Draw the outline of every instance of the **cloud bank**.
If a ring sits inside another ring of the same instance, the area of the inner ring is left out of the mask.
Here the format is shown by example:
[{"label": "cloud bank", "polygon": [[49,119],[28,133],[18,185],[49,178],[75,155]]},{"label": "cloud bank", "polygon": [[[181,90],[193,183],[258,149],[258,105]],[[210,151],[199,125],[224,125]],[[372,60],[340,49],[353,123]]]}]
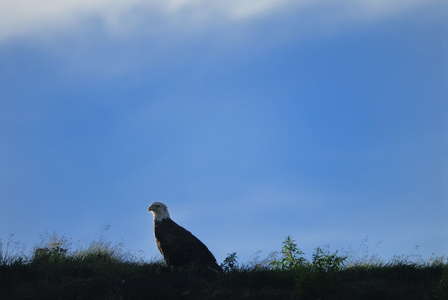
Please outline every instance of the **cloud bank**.
[{"label": "cloud bank", "polygon": [[67,0],[63,1],[47,0],[20,0],[8,1],[2,0],[0,4],[0,41],[16,37],[33,36],[49,32],[70,30],[81,27],[89,21],[96,21],[103,25],[111,35],[131,34],[135,30],[141,31],[143,25],[148,33],[159,32],[167,28],[195,32],[219,25],[247,24],[254,21],[284,14],[292,14],[309,18],[313,18],[313,23],[327,24],[329,20],[342,20],[346,21],[378,19],[402,13],[413,9],[422,8],[436,4],[443,3],[443,0],[342,0],[338,1],[324,0],[219,0],[212,1],[202,0],[154,0],[150,1],[138,0],[121,1],[117,0]]}]

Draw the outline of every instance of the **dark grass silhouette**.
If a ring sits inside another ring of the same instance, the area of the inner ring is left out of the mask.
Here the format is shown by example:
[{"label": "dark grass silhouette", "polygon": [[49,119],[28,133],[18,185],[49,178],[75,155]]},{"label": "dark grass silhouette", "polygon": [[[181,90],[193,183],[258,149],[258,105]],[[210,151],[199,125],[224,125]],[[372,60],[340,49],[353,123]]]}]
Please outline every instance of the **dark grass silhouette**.
[{"label": "dark grass silhouette", "polygon": [[187,266],[180,268],[169,268],[161,261],[145,261],[132,253],[124,251],[122,245],[114,245],[104,240],[104,235],[92,243],[88,249],[71,250],[67,239],[54,236],[34,250],[30,255],[11,250],[15,245],[10,239],[5,246],[0,242],[0,299],[201,299],[399,299],[448,299],[448,265],[443,257],[428,261],[412,260],[408,257],[397,257],[386,263],[379,260],[359,259],[318,247],[312,256],[312,260],[308,260],[290,237],[286,239],[280,252],[272,254],[262,261],[256,259],[246,264],[238,264],[236,252],[229,255],[221,265],[223,272],[211,277],[203,268],[195,266]]}]

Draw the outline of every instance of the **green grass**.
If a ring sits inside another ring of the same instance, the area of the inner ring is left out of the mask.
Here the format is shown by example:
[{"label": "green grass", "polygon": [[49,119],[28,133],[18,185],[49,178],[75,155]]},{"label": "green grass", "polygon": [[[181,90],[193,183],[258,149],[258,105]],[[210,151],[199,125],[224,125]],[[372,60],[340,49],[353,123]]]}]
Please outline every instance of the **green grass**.
[{"label": "green grass", "polygon": [[251,262],[239,265],[236,253],[229,254],[222,265],[224,271],[218,274],[193,267],[186,267],[179,270],[172,270],[159,261],[145,261],[138,254],[125,251],[123,245],[106,242],[103,234],[86,249],[71,250],[71,242],[64,237],[59,238],[55,235],[46,235],[41,244],[29,254],[10,238],[6,244],[0,243],[0,299],[207,299],[380,299],[448,299],[448,265],[444,257],[434,258],[426,261],[412,256],[398,257],[386,262],[366,256],[359,258],[353,252],[347,251],[342,254],[337,251],[333,252],[327,247],[318,247],[312,255],[312,259],[306,259],[304,254],[290,237],[285,239],[280,252],[272,254],[262,261],[257,255]]}]

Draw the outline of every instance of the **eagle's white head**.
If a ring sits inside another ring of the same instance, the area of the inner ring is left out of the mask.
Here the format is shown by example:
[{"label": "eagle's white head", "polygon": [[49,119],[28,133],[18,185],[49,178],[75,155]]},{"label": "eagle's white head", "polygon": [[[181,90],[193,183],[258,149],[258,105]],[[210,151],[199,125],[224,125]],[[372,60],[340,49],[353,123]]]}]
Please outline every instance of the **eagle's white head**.
[{"label": "eagle's white head", "polygon": [[148,209],[149,212],[152,212],[154,218],[154,222],[159,221],[161,221],[165,219],[170,219],[170,216],[168,211],[168,207],[164,204],[160,202],[155,202],[151,204]]}]

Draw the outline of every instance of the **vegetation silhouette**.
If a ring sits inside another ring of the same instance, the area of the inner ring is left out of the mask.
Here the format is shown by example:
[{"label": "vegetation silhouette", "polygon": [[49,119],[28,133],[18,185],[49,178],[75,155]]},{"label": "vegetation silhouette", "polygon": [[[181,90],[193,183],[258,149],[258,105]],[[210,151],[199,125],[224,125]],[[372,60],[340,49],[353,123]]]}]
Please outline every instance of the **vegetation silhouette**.
[{"label": "vegetation silhouette", "polygon": [[267,258],[260,260],[258,251],[249,263],[239,264],[237,253],[230,253],[221,265],[223,272],[211,277],[202,267],[193,265],[177,268],[170,268],[162,261],[146,261],[142,258],[141,253],[126,251],[122,243],[114,244],[106,240],[103,233],[85,249],[72,249],[72,243],[65,237],[59,237],[55,234],[44,236],[42,243],[27,255],[25,250],[11,236],[5,244],[0,240],[0,299],[7,299],[208,299],[399,299],[448,299],[448,265],[445,257],[433,257],[426,261],[417,256],[398,256],[387,262],[382,261],[374,255],[358,258],[358,252],[345,251],[341,254],[337,251],[330,251],[330,247],[317,247],[309,260],[292,238],[288,236],[283,243],[280,251],[269,254]]}]

